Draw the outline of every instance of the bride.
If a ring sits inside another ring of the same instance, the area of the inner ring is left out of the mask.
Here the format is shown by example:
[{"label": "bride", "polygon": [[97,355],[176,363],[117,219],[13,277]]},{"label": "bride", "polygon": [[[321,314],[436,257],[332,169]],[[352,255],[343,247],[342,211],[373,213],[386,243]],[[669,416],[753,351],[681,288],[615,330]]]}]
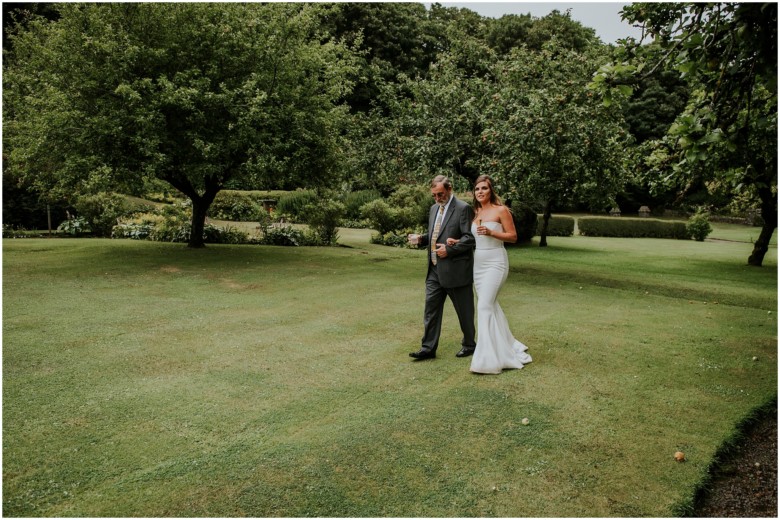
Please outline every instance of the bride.
[{"label": "bride", "polygon": [[526,346],[513,337],[504,313],[497,301],[497,296],[508,275],[509,270],[508,257],[503,242],[516,242],[517,236],[511,213],[494,192],[492,179],[485,174],[477,179],[474,189],[475,209],[475,218],[471,226],[476,239],[476,249],[474,259],[474,283],[478,298],[477,315],[477,344],[471,364],[470,370],[475,373],[498,374],[504,369],[511,368],[519,369],[532,361]]}]

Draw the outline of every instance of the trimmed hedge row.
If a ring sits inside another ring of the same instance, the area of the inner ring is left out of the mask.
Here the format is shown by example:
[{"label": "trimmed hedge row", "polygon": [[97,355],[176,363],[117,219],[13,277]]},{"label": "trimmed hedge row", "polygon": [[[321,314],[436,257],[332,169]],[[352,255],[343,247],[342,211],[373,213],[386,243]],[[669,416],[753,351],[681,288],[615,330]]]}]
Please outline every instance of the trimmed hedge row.
[{"label": "trimmed hedge row", "polygon": [[584,236],[640,238],[690,239],[691,237],[685,221],[674,221],[645,218],[605,217],[579,217],[578,222],[579,234]]},{"label": "trimmed hedge row", "polygon": [[[549,220],[547,234],[548,237],[560,237],[573,236],[575,227],[575,221],[574,217],[558,215],[552,215]],[[538,220],[536,234],[541,236],[541,232],[544,222],[542,215],[538,215]]]}]

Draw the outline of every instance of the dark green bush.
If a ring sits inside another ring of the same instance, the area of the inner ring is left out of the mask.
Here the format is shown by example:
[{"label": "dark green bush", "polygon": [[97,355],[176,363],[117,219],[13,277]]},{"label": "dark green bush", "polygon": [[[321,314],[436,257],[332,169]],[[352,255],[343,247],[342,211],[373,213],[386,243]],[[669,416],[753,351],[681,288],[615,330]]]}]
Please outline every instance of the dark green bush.
[{"label": "dark green bush", "polygon": [[345,207],[343,203],[326,198],[322,198],[311,204],[306,207],[306,212],[309,226],[314,234],[323,245],[335,245],[338,239],[338,227],[345,212]]},{"label": "dark green bush", "polygon": [[374,200],[381,199],[381,193],[377,190],[358,190],[360,191],[349,192],[344,196],[345,214],[345,218],[351,220],[358,220],[361,218],[360,214],[360,210],[363,205]]},{"label": "dark green bush", "polygon": [[709,215],[705,212],[699,211],[689,218],[686,228],[690,236],[697,241],[704,241],[708,235],[713,231],[708,219]]},{"label": "dark green bush", "polygon": [[307,240],[304,232],[291,226],[271,226],[266,232],[261,242],[264,245],[291,246],[300,246],[307,245]]},{"label": "dark green bush", "polygon": [[[564,237],[573,236],[575,225],[575,219],[572,217],[564,215],[554,215],[550,217],[548,224],[547,237]],[[538,217],[538,223],[537,234],[541,235],[541,232],[543,224],[543,218],[540,214]]]},{"label": "dark green bush", "polygon": [[390,206],[398,210],[398,229],[405,227],[427,226],[429,216],[430,208],[433,202],[430,194],[430,190],[427,186],[413,185],[402,185],[393,193],[388,197],[387,201]]},{"label": "dark green bush", "polygon": [[367,220],[370,227],[378,231],[380,235],[385,235],[390,232],[412,229],[418,232],[427,226],[429,213],[432,202],[429,190],[422,186],[404,185],[391,195],[387,200],[377,199],[361,206],[361,217]]},{"label": "dark green bush", "polygon": [[645,218],[603,217],[580,217],[578,221],[579,233],[584,236],[616,237],[631,238],[656,238],[679,239],[689,239],[690,237],[686,227],[686,223],[682,221],[674,221]]},{"label": "dark green bush", "polygon": [[228,190],[224,190],[219,192],[209,209],[209,216],[215,219],[235,221],[257,221],[265,211],[262,206],[250,192],[245,192]]},{"label": "dark green bush", "polygon": [[377,230],[382,235],[402,227],[398,210],[390,206],[385,200],[377,199],[365,204],[361,208],[361,216],[368,221],[371,228]]},{"label": "dark green bush", "polygon": [[120,219],[140,209],[149,210],[151,206],[141,208],[132,206],[125,197],[114,193],[101,192],[96,194],[79,196],[74,203],[74,207],[79,216],[86,220],[93,234],[104,237],[110,237],[113,227],[118,223]]},{"label": "dark green bush", "polygon": [[372,235],[371,243],[395,247],[416,248],[416,246],[409,245],[407,235],[416,231],[410,227],[405,229],[395,230],[383,234],[377,233]]},{"label": "dark green bush", "polygon": [[298,223],[307,223],[308,221],[305,211],[306,207],[317,202],[319,198],[318,194],[313,190],[298,190],[286,194],[280,197],[276,207],[276,211],[288,217],[290,221]]},{"label": "dark green bush", "polygon": [[229,226],[222,228],[207,223],[204,228],[204,240],[206,243],[221,244],[244,244],[249,242],[249,238],[247,234],[239,229],[231,226]]}]

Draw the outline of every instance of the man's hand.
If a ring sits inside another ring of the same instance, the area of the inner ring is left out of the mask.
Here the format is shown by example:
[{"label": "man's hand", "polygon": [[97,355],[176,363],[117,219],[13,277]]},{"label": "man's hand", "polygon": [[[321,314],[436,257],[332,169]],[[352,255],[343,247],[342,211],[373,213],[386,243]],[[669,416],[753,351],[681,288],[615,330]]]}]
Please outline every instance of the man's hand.
[{"label": "man's hand", "polygon": [[447,257],[447,252],[445,244],[437,244],[437,246],[435,250],[436,254],[439,258],[443,258]]}]

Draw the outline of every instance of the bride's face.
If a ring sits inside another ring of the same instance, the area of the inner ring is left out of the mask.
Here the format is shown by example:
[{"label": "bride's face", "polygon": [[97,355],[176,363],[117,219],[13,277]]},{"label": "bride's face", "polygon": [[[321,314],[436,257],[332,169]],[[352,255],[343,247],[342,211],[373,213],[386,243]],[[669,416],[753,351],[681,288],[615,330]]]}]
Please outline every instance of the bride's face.
[{"label": "bride's face", "polygon": [[476,200],[482,204],[490,201],[491,195],[491,190],[489,185],[487,181],[481,181],[476,185],[474,189],[474,193]]}]

